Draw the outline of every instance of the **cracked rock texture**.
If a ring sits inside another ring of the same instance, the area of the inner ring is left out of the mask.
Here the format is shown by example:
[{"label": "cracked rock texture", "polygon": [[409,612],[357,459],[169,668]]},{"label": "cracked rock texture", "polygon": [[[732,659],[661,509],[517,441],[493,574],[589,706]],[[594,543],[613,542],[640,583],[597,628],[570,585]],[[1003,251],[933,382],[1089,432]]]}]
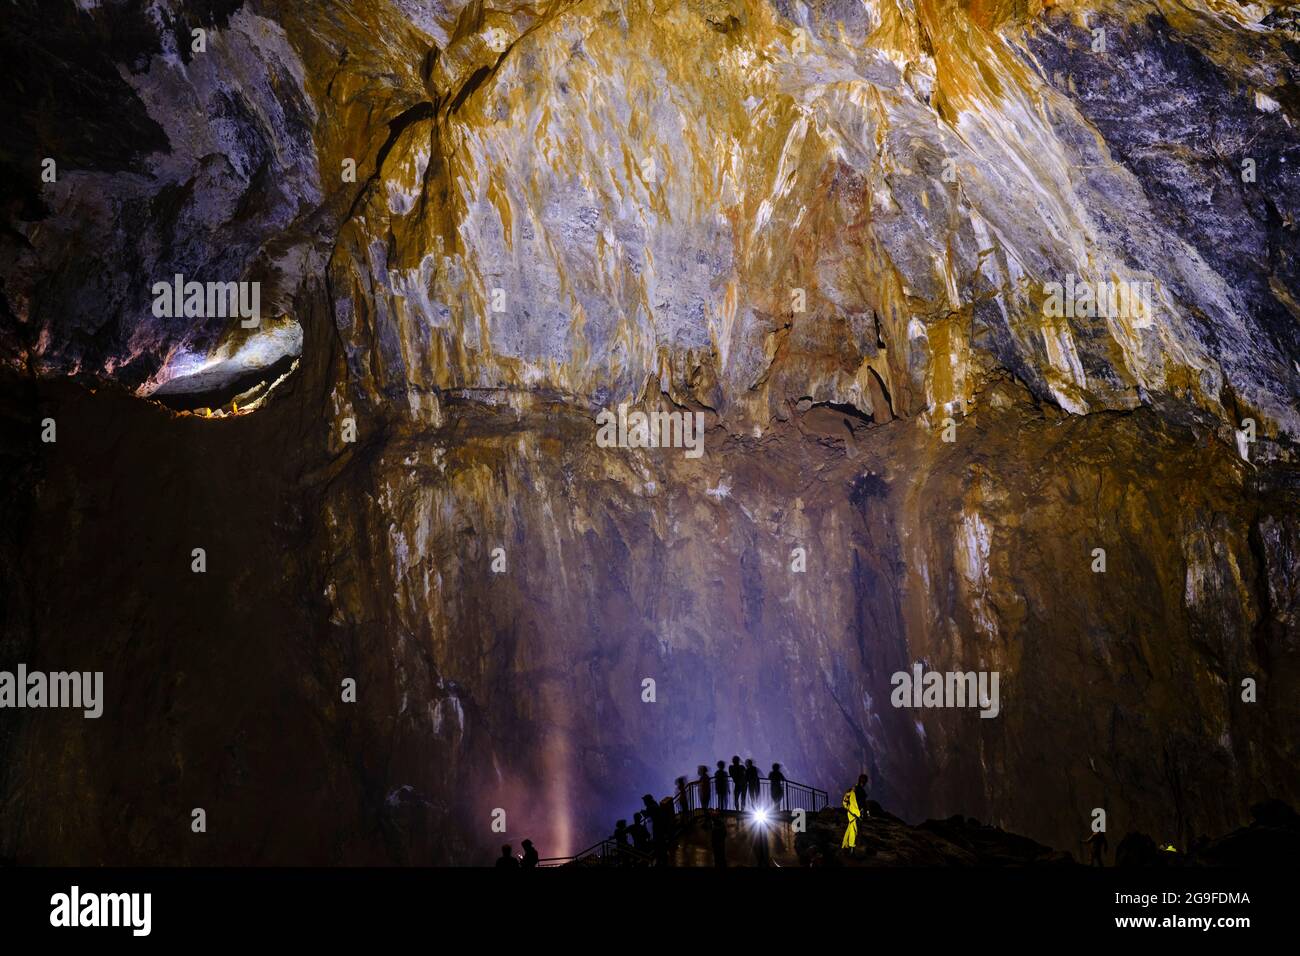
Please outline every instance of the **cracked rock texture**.
[{"label": "cracked rock texture", "polygon": [[[875,797],[910,820],[969,815],[1057,848],[1074,848],[1099,806],[1113,827],[1176,841],[1232,830],[1262,798],[1300,799],[1300,459],[1300,26],[1293,6],[1225,0],[1090,2],[575,0],[548,3],[19,0],[5,16],[0,243],[0,475],[0,665],[105,671],[106,715],[89,723],[63,712],[6,712],[0,725],[0,856],[31,862],[473,863],[491,855],[493,809],[549,855],[580,849],[677,775],[736,752],[836,794],[867,770]],[[891,675],[914,665],[1000,673],[1000,713],[891,707]],[[705,453],[597,447],[595,415],[619,405],[703,414]],[[262,320],[154,317],[152,286],[179,273],[202,282],[259,282]],[[1052,285],[1147,289],[1135,309],[1054,309]],[[187,827],[196,805],[212,822],[202,842]],[[191,548],[207,549],[208,572],[190,573]],[[44,418],[57,422],[58,443],[39,441]]]}]

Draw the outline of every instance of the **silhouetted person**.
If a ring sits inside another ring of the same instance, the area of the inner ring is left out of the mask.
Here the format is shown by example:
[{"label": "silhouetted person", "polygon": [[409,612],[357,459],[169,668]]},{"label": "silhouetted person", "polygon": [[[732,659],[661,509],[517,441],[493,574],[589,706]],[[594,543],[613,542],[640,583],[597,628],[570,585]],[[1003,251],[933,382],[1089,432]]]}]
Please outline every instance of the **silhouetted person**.
[{"label": "silhouetted person", "polygon": [[745,779],[748,792],[748,804],[751,809],[757,806],[760,792],[760,779],[759,772],[752,759],[751,757],[745,761]]},{"label": "silhouetted person", "polygon": [[868,775],[864,773],[859,776],[858,781],[854,788],[855,794],[861,813],[865,816],[867,813],[867,788],[869,784],[869,780]]},{"label": "silhouetted person", "polygon": [[706,811],[709,809],[711,800],[711,778],[706,764],[698,766],[698,778],[697,787],[699,794],[701,808]]},{"label": "silhouetted person", "polygon": [[1090,865],[1104,867],[1104,855],[1108,847],[1108,842],[1104,831],[1094,831],[1087,840],[1082,841],[1083,845],[1088,846],[1091,854]]},{"label": "silhouetted person", "polygon": [[670,795],[662,798],[659,805],[660,811],[660,816],[664,823],[664,830],[665,840],[670,839],[675,830],[675,804],[674,797]]},{"label": "silhouetted person", "polygon": [[866,774],[861,774],[856,785],[845,793],[842,800],[842,805],[847,811],[848,823],[841,845],[841,849],[847,849],[852,857],[855,852],[860,819],[866,813],[866,787],[868,783],[868,778]]},{"label": "silhouetted person", "polygon": [[495,864],[495,868],[519,868],[519,862],[513,855],[511,845],[507,844],[502,846],[501,855],[497,860]]},{"label": "silhouetted person", "polygon": [[[669,846],[675,830],[674,804],[672,795],[663,798],[659,805],[659,818],[662,824],[662,838],[655,843],[657,865],[667,866],[669,858]],[[656,827],[657,833],[660,827]]]},{"label": "silhouetted person", "polygon": [[718,809],[725,811],[727,807],[728,783],[728,776],[725,761],[721,760],[717,762],[717,770],[714,776],[714,788],[717,794],[718,800]]},{"label": "silhouetted person", "polygon": [[667,857],[667,845],[670,814],[666,820],[661,805],[656,803],[651,794],[645,794],[642,799],[646,808],[645,817],[651,824],[652,831],[651,840],[652,850],[657,864],[665,865]]},{"label": "silhouetted person", "polygon": [[719,814],[713,817],[708,821],[711,828],[710,836],[713,864],[715,868],[727,868],[726,848],[727,830],[725,818]]},{"label": "silhouetted person", "polygon": [[682,815],[685,816],[689,809],[690,799],[689,787],[686,776],[676,778],[677,792],[677,800],[680,807]]},{"label": "silhouetted person", "polygon": [[644,816],[644,820],[650,824],[652,832],[652,838],[656,843],[659,839],[661,834],[661,822],[659,818],[658,806],[651,794],[645,794],[642,799],[645,809]]},{"label": "silhouetted person", "polygon": [[774,808],[779,810],[783,808],[784,788],[785,780],[779,763],[774,763],[769,776],[770,796]]},{"label": "silhouetted person", "polygon": [[539,855],[530,839],[526,839],[522,841],[522,846],[524,851],[520,865],[524,868],[534,868],[538,866],[539,862]]},{"label": "silhouetted person", "polygon": [[647,852],[650,845],[650,835],[644,823],[644,814],[638,811],[634,816],[634,821],[629,830],[634,848],[642,852]]},{"label": "silhouetted person", "polygon": [[614,833],[614,839],[619,848],[626,848],[629,844],[629,835],[626,819],[621,819],[617,821]]},{"label": "silhouetted person", "polygon": [[746,785],[745,770],[738,755],[733,757],[729,772],[733,788],[735,804],[738,811],[743,811],[745,807],[745,799]]}]

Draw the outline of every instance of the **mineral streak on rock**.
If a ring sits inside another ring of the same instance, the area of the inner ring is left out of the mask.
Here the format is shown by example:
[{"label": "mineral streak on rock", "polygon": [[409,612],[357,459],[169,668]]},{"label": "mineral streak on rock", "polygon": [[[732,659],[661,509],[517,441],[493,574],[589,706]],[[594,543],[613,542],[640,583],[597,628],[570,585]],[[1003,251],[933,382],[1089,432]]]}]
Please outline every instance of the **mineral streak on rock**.
[{"label": "mineral streak on rock", "polygon": [[[1300,609],[1300,209],[1300,34],[1293,8],[1215,0],[1121,2],[673,0],[251,2],[42,4],[18,2],[0,47],[5,59],[0,351],[16,495],[4,544],[6,653],[78,654],[80,670],[133,662],[116,684],[131,732],[70,742],[68,725],[29,718],[0,743],[10,761],[0,855],[52,862],[455,862],[479,859],[495,807],[548,853],[576,849],[678,774],[735,752],[784,763],[791,778],[834,790],[867,769],[880,800],[910,819],[966,814],[1058,847],[1073,847],[1096,806],[1130,829],[1178,837],[1231,830],[1262,797],[1296,800]],[[890,675],[915,664],[1002,674],[1000,715],[890,707]],[[706,413],[705,455],[596,447],[595,414],[620,405]],[[154,316],[149,289],[179,273],[203,281],[259,281],[265,323]],[[197,851],[155,823],[161,811],[218,793],[230,828]],[[175,586],[173,564],[201,539],[222,559],[165,614],[146,610]],[[222,649],[260,674],[241,690],[250,702],[223,724],[197,703],[224,700],[240,677],[219,672]],[[84,422],[48,449],[24,446],[50,409]],[[98,570],[106,542],[142,556],[136,569]],[[123,741],[162,721],[170,729],[133,762]],[[270,701],[295,733],[280,740],[251,701]],[[1140,290],[1139,307],[1094,307],[1113,289]],[[108,813],[126,826],[77,842]],[[358,703],[337,703],[342,678],[358,680]],[[70,823],[60,801],[75,791],[85,806]],[[121,791],[151,794],[123,811]]]}]

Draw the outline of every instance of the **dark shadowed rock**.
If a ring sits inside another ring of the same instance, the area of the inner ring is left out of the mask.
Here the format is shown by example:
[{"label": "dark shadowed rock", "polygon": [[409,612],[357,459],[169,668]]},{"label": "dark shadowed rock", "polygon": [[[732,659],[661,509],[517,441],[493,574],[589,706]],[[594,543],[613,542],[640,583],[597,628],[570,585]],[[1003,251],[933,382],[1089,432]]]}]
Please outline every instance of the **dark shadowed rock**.
[{"label": "dark shadowed rock", "polygon": [[[1079,845],[1094,811],[1178,846],[1238,826],[1265,795],[1300,801],[1300,117],[1296,19],[1283,5],[1190,0],[1090,0],[1067,11],[1022,3],[682,0],[612,2],[25,0],[0,7],[0,668],[25,660],[105,671],[112,699],[98,727],[26,713],[0,725],[0,857],[31,863],[469,863],[500,852],[492,810],[559,856],[628,811],[622,800],[740,748],[832,791],[868,771],[875,796],[919,827],[880,812],[864,824],[863,863],[1040,865]],[[218,314],[156,316],[153,286],[179,273],[199,282],[259,283],[262,321],[253,329]],[[895,702],[893,676],[915,667],[1000,675],[998,714]],[[703,452],[599,445],[595,416],[620,405],[703,421]],[[1263,819],[1204,851],[1235,858],[1290,845],[1291,824],[1266,808]],[[206,800],[223,821],[201,845],[169,820]],[[1093,310],[1092,288],[1142,288],[1149,308]],[[805,848],[838,846],[839,810],[820,816]],[[1150,846],[1134,838],[1124,860],[1152,863]],[[208,571],[189,572],[194,547],[207,548]]]}]

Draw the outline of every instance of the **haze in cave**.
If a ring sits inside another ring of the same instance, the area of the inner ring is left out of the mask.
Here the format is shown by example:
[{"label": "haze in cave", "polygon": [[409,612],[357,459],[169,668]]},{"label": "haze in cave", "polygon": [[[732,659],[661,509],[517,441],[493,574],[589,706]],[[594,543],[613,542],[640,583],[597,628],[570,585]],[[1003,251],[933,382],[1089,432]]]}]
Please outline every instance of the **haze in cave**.
[{"label": "haze in cave", "polygon": [[[1300,25],[1293,6],[1225,0],[364,0],[18,1],[3,12],[0,286],[0,670],[15,676],[0,712],[0,860],[31,864],[485,865],[527,836],[546,860],[573,858],[686,777],[700,801],[697,767],[753,758],[770,801],[770,765],[817,797],[806,834],[773,849],[788,866],[837,857],[856,780],[869,864],[1076,860],[1103,809],[1112,848],[1131,832],[1184,853],[1253,822],[1299,844],[1300,647]],[[101,674],[100,716],[64,682],[33,706],[27,674]],[[708,865],[713,822],[684,836],[660,862]]]}]

